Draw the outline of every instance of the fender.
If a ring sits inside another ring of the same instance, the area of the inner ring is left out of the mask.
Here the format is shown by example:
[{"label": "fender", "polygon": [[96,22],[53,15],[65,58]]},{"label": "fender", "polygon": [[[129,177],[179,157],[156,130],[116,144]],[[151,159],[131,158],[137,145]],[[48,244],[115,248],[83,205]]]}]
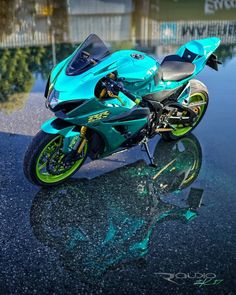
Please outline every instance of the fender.
[{"label": "fender", "polygon": [[[71,141],[75,136],[80,137],[80,132],[76,129],[78,129],[76,125],[72,124],[61,119],[56,117],[54,117],[44,122],[41,126],[41,130],[49,134],[56,134],[64,136],[63,151],[64,152],[69,154],[70,150],[69,146]],[[88,152],[91,159],[95,160],[96,159],[103,153],[105,147],[105,143],[103,139],[100,134],[95,131],[93,131],[93,136],[89,139],[90,143]]]},{"label": "fender", "polygon": [[75,129],[76,125],[72,124],[61,119],[56,117],[54,117],[44,122],[41,126],[41,130],[45,132],[45,133],[54,134],[59,134],[65,136],[63,137],[68,137],[73,136],[80,135],[80,132],[76,130]]},{"label": "fender", "polygon": [[75,136],[79,137],[80,136],[80,132],[75,129],[77,129],[76,127],[78,126],[69,123],[61,119],[55,117],[48,120],[42,124],[41,129],[43,131],[46,133],[51,134],[56,134],[61,135],[64,137],[63,150],[64,153],[68,153],[70,151],[69,146],[70,143],[72,138],[76,137]]}]

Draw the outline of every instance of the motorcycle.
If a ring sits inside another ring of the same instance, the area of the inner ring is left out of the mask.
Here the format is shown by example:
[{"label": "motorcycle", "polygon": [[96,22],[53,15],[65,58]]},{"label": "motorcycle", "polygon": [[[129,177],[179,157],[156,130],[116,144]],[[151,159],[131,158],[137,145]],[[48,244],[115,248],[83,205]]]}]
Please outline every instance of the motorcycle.
[{"label": "motorcycle", "polygon": [[139,144],[144,148],[150,161],[150,166],[155,166],[148,144],[149,139],[159,133],[165,141],[176,140],[190,133],[199,123],[205,114],[208,104],[208,90],[204,84],[193,78],[207,65],[216,70],[220,62],[214,52],[220,44],[220,39],[214,37],[191,41],[180,47],[175,54],[166,56],[160,64],[155,57],[135,50],[122,50],[111,53],[101,39],[92,33],[71,55],[53,68],[47,82],[45,91],[46,105],[55,115],[41,126],[41,130],[34,137],[26,152],[24,160],[24,172],[27,179],[35,185],[44,186],[56,185],[64,181],[75,173],[83,164],[87,156],[92,160],[103,158],[116,152],[122,151]]},{"label": "motorcycle", "polygon": [[60,265],[72,275],[86,282],[97,283],[108,272],[124,269],[134,268],[147,265],[148,261],[148,254],[157,240],[152,234],[159,232],[159,224],[175,221],[183,226],[199,216],[204,193],[203,189],[194,183],[200,173],[202,162],[202,151],[198,139],[191,134],[179,140],[166,143],[161,140],[157,143],[154,153],[154,161],[158,167],[154,169],[146,165],[145,161],[141,160],[96,177],[92,179],[73,180],[51,189],[41,189],[34,198],[30,212],[30,222],[34,235],[42,244],[55,250],[58,254]]}]

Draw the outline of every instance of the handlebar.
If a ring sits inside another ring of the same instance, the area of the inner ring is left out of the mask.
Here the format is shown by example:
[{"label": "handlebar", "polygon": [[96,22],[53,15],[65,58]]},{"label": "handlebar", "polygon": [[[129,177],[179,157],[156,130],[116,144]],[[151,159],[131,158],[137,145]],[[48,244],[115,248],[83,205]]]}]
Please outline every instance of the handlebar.
[{"label": "handlebar", "polygon": [[138,101],[137,100],[137,98],[126,89],[124,87],[122,82],[117,82],[112,79],[107,77],[107,81],[111,84],[109,86],[115,91],[120,91],[124,94],[134,102]]}]

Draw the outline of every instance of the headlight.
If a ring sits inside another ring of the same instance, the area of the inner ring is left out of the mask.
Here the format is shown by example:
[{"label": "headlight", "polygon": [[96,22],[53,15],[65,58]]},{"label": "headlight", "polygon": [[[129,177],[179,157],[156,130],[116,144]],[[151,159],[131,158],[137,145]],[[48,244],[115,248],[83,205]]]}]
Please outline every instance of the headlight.
[{"label": "headlight", "polygon": [[54,89],[53,89],[48,97],[47,101],[47,105],[52,109],[59,103],[59,98],[58,100],[59,95],[59,91],[58,91]]}]

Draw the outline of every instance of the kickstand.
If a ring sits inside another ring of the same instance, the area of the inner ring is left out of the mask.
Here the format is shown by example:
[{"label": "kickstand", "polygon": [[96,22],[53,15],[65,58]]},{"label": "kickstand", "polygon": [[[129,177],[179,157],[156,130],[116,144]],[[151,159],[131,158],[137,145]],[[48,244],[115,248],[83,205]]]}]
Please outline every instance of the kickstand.
[{"label": "kickstand", "polygon": [[144,146],[144,151],[142,148],[141,150],[146,152],[148,156],[150,162],[149,166],[153,167],[157,167],[157,166],[154,162],[154,158],[151,156],[148,144],[148,142],[149,141],[145,140],[142,142],[142,146]]}]

